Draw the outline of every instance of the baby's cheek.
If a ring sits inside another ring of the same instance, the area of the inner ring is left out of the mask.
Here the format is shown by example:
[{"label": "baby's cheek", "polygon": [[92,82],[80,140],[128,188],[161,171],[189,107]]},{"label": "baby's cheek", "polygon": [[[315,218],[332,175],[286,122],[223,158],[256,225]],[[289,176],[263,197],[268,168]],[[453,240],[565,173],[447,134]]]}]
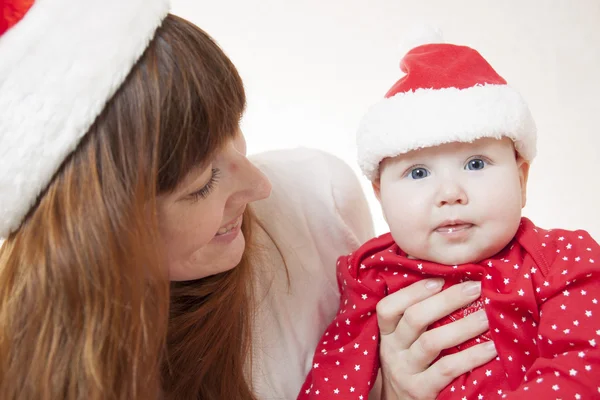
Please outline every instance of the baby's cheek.
[{"label": "baby's cheek", "polygon": [[398,208],[390,210],[385,213],[387,222],[391,231],[394,231],[399,233],[404,232],[410,231],[414,229],[414,222],[409,213],[405,212],[408,210],[404,209],[401,210]]}]

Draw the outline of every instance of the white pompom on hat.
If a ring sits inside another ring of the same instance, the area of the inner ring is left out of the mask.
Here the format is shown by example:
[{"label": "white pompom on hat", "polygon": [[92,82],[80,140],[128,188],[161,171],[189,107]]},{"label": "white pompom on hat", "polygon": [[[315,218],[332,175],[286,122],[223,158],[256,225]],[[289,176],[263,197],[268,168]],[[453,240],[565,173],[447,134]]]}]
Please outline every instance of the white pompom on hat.
[{"label": "white pompom on hat", "polygon": [[372,181],[378,179],[380,162],[387,157],[393,157],[414,150],[452,142],[471,142],[479,138],[490,137],[498,138],[509,137],[514,141],[516,150],[525,160],[530,161],[535,157],[537,136],[535,123],[526,103],[519,93],[511,87],[506,82],[477,51],[469,47],[444,43],[439,32],[424,29],[417,38],[413,35],[404,47],[407,51],[401,61],[399,69],[406,74],[392,86],[383,99],[371,107],[361,121],[357,136],[358,163],[365,176]]},{"label": "white pompom on hat", "polygon": [[23,219],[65,159],[75,148],[113,95],[123,82],[154,36],[155,32],[169,12],[169,0],[1,0],[0,5],[0,239],[20,227]]}]

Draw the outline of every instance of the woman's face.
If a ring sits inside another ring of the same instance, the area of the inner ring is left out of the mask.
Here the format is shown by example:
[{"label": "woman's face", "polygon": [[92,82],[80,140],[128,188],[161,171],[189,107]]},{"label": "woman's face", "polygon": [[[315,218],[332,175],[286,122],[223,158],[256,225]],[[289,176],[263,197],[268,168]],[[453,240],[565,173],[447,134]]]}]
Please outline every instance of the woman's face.
[{"label": "woman's face", "polygon": [[228,141],[215,155],[208,165],[191,171],[172,194],[159,195],[157,202],[159,229],[166,251],[166,259],[171,280],[176,281],[195,280],[232,269],[240,262],[245,246],[245,239],[240,229],[244,211],[248,203],[268,197],[271,189],[268,179],[247,159],[245,139],[241,133],[234,138]]}]

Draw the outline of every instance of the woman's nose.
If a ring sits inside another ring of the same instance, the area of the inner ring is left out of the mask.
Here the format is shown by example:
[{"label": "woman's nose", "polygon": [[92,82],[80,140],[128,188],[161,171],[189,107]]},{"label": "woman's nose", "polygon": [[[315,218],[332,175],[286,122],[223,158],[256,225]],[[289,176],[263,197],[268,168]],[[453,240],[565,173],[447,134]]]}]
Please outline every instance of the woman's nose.
[{"label": "woman's nose", "polygon": [[236,196],[239,202],[248,203],[266,198],[271,194],[271,184],[265,174],[261,171],[249,160],[244,156],[245,161],[238,171],[242,172],[239,178],[239,188]]},{"label": "woman's nose", "polygon": [[250,188],[252,200],[250,201],[255,201],[263,199],[269,197],[272,189],[271,183],[265,174],[261,171],[253,164],[250,162],[252,168],[251,175],[254,177],[250,180],[251,182],[251,186]]}]

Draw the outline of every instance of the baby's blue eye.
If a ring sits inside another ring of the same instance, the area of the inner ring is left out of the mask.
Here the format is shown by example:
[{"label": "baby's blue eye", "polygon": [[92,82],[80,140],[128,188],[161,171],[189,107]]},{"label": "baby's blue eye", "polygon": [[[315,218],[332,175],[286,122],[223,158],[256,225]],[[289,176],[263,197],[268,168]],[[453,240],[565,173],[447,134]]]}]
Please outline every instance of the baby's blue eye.
[{"label": "baby's blue eye", "polygon": [[473,170],[480,170],[484,168],[486,164],[482,159],[473,159],[469,161],[466,167],[466,169]]},{"label": "baby's blue eye", "polygon": [[414,179],[421,179],[426,177],[429,176],[429,172],[427,169],[423,168],[416,168],[411,171],[411,178]]}]

